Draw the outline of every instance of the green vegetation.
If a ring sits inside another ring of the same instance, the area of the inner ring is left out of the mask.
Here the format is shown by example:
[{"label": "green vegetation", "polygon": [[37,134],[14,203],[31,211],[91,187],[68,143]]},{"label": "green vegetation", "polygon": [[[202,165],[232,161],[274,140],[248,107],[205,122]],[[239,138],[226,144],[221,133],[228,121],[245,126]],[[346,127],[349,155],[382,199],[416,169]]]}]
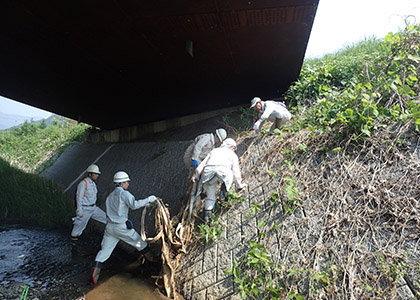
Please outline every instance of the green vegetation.
[{"label": "green vegetation", "polygon": [[297,122],[301,128],[307,128],[320,133],[333,130],[338,135],[348,136],[353,139],[363,138],[371,135],[371,132],[394,121],[403,121],[413,120],[420,129],[420,104],[418,96],[420,89],[419,77],[420,51],[420,26],[408,26],[403,32],[394,34],[390,33],[382,41],[374,38],[359,43],[333,55],[328,55],[320,59],[309,60],[305,62],[298,80],[286,93],[286,99],[291,103],[297,105],[297,111],[303,111],[303,107],[309,107]]},{"label": "green vegetation", "polygon": [[30,224],[48,227],[55,227],[70,226],[73,214],[72,201],[64,194],[62,188],[53,182],[43,178],[35,174],[30,174],[10,166],[8,162],[0,158],[0,180],[1,184],[0,195],[0,219],[14,220]]},{"label": "green vegetation", "polygon": [[23,125],[7,130],[0,131],[0,157],[9,162],[13,166],[22,170],[33,173],[40,173],[52,164],[52,160],[58,157],[66,147],[73,143],[83,140],[89,131],[90,126],[85,124],[72,125],[69,120],[62,122],[56,122],[48,127],[44,122],[38,123],[26,121]]},{"label": "green vegetation", "polygon": [[212,214],[210,223],[205,223],[198,225],[199,230],[201,238],[202,238],[205,244],[209,244],[211,242],[216,242],[221,235],[223,231],[224,227],[226,227],[226,221],[216,217]]},{"label": "green vegetation", "polygon": [[[322,58],[305,61],[299,78],[289,89],[285,95],[287,101],[294,112],[294,121],[284,128],[273,132],[286,147],[277,156],[282,158],[282,171],[268,167],[269,177],[282,176],[283,186],[281,192],[273,191],[268,200],[272,207],[251,202],[252,213],[257,214],[264,207],[268,210],[276,206],[279,201],[282,205],[284,218],[295,218],[294,214],[302,209],[303,204],[296,179],[286,174],[293,172],[301,172],[296,161],[299,155],[309,152],[319,155],[319,165],[327,164],[321,157],[339,157],[344,160],[351,158],[345,146],[351,143],[355,146],[365,143],[375,131],[395,123],[414,123],[418,135],[420,128],[420,85],[419,81],[420,63],[420,26],[408,26],[404,31],[396,34],[390,33],[382,40],[374,38],[366,40],[332,55],[328,55]],[[227,273],[232,275],[237,288],[240,292],[243,299],[310,299],[328,299],[337,297],[337,285],[345,281],[345,273],[340,265],[332,259],[336,255],[331,252],[323,256],[323,264],[292,264],[296,257],[277,257],[269,253],[267,237],[270,232],[272,237],[281,227],[277,221],[261,219],[257,223],[258,237],[254,240],[249,241],[249,250],[241,257],[235,261]],[[409,266],[404,257],[395,257],[378,252],[375,260],[370,262],[371,273],[381,279],[382,286],[376,282],[368,281],[369,276],[357,283],[368,295],[377,295],[382,299],[386,299],[392,289],[395,294],[395,288],[407,272]],[[334,141],[334,144],[318,144],[315,149],[304,143],[297,143],[294,149],[286,148],[287,141],[283,137],[283,132],[297,132],[303,129],[312,137],[323,136],[319,141]],[[404,143],[404,138],[397,138],[394,143],[399,144]],[[318,255],[318,246],[313,248]],[[270,215],[270,211],[266,211],[264,215]],[[271,161],[276,161],[275,157],[271,157]],[[309,261],[313,258],[305,257]]]},{"label": "green vegetation", "polygon": [[0,195],[0,219],[12,220],[40,226],[51,227],[69,226],[73,215],[72,200],[65,195],[62,188],[53,182],[37,175],[50,165],[68,145],[83,140],[91,127],[85,124],[74,125],[67,121],[62,122],[56,122],[48,127],[45,123],[26,122],[21,126],[6,130],[0,131],[0,180],[1,184]]}]

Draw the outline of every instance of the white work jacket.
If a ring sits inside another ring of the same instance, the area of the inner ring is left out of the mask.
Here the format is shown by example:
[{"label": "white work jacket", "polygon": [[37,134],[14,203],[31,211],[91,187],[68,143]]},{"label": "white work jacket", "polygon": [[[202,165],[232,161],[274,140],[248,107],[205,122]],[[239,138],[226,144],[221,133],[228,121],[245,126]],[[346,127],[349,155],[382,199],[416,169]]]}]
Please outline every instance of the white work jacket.
[{"label": "white work jacket", "polygon": [[91,178],[87,177],[84,179],[78,184],[76,193],[77,207],[90,206],[95,205],[97,200],[97,188],[96,184]]},{"label": "white work jacket", "polygon": [[259,120],[262,122],[266,120],[275,121],[275,119],[286,119],[287,121],[291,119],[291,115],[284,104],[280,102],[272,101],[261,101],[262,103],[262,113]]},{"label": "white work jacket", "polygon": [[114,191],[106,198],[106,212],[108,220],[114,223],[119,223],[117,224],[125,223],[128,219],[128,214],[130,208],[134,210],[149,205],[149,201],[148,198],[140,200],[135,200],[135,197],[131,193],[119,186],[114,189]]},{"label": "white work jacket", "polygon": [[234,151],[227,147],[222,147],[217,148],[213,149],[203,161],[199,165],[196,170],[196,174],[199,175],[201,174],[201,183],[205,183],[211,180],[216,176],[225,183],[227,191],[229,190],[233,182],[237,183],[239,189],[243,187],[239,165],[238,157]]},{"label": "white work jacket", "polygon": [[207,134],[202,134],[196,137],[194,141],[194,143],[192,155],[192,160],[202,161],[210,152],[214,147],[215,145],[215,141],[214,136],[211,132]]}]

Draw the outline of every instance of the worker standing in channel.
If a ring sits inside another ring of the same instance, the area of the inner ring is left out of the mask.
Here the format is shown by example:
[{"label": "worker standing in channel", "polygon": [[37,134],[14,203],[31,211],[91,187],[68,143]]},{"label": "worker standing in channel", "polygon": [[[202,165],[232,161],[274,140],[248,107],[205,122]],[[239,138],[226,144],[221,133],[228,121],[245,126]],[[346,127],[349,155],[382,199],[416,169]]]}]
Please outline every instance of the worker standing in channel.
[{"label": "worker standing in channel", "polygon": [[227,191],[230,190],[232,183],[235,182],[239,191],[247,186],[242,181],[238,157],[234,151],[237,149],[236,143],[232,138],[227,138],[219,148],[213,149],[197,168],[192,178],[193,183],[200,180],[197,195],[201,194],[201,188],[206,192],[207,196],[204,202],[204,221],[209,223],[212,210],[213,210],[216,200],[216,192],[218,185],[220,182],[224,183]]},{"label": "worker standing in channel", "polygon": [[221,128],[216,129],[215,133],[202,134],[196,137],[193,142],[186,150],[184,154],[184,160],[185,164],[188,169],[192,168],[195,169],[200,163],[210,152],[216,145],[221,143],[227,138],[227,133],[225,129]]},{"label": "worker standing in channel", "polygon": [[271,134],[276,128],[280,129],[285,123],[291,119],[291,114],[287,109],[285,104],[281,102],[274,101],[268,100],[270,101],[263,101],[258,97],[254,97],[251,102],[250,108],[253,108],[260,113],[259,120],[256,121],[253,128],[258,134],[262,127],[263,121],[267,120],[274,122],[269,131]]},{"label": "worker standing in channel", "polygon": [[96,181],[101,173],[98,166],[92,163],[87,169],[88,176],[78,184],[76,194],[76,216],[73,220],[73,228],[71,234],[71,250],[74,255],[79,253],[78,245],[79,239],[91,218],[104,224],[106,224],[106,215],[103,210],[96,206],[97,196],[97,190]]},{"label": "worker standing in channel", "polygon": [[117,244],[120,240],[134,247],[150,262],[157,262],[147,244],[136,231],[133,227],[133,223],[128,218],[129,209],[135,210],[142,207],[146,207],[155,202],[157,198],[153,195],[141,200],[136,200],[134,196],[127,190],[129,185],[130,179],[127,173],[122,170],[114,174],[113,180],[116,186],[115,188],[106,199],[106,208],[107,224],[105,228],[103,239],[101,245],[101,249],[98,253],[95,259],[95,264],[90,279],[90,283],[95,284],[97,283],[103,263],[109,258]]}]

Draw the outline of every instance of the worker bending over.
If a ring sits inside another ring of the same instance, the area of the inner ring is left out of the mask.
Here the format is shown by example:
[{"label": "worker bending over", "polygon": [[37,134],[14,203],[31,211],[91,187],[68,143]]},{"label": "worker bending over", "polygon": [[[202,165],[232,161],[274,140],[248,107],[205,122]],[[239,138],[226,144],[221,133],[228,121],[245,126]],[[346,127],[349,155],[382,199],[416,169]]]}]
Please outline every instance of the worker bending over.
[{"label": "worker bending over", "polygon": [[271,134],[275,128],[280,129],[285,123],[291,119],[291,113],[287,110],[286,105],[281,102],[273,101],[263,101],[258,97],[254,97],[251,102],[250,108],[253,108],[260,113],[260,117],[255,123],[253,128],[258,134],[262,127],[263,122],[266,120],[272,121],[273,123],[269,131]]},{"label": "worker bending over", "polygon": [[202,134],[196,137],[193,142],[186,150],[184,154],[184,160],[185,164],[188,169],[192,168],[195,169],[199,164],[210,152],[214,148],[216,144],[222,143],[227,137],[227,133],[225,129],[221,128],[216,129],[215,133]]},{"label": "worker bending over", "polygon": [[222,143],[221,147],[213,149],[197,168],[192,178],[193,183],[200,179],[199,187],[197,194],[198,196],[203,188],[207,195],[207,196],[204,202],[204,218],[205,222],[209,222],[216,200],[216,193],[219,181],[220,182],[224,183],[227,191],[230,190],[232,183],[235,182],[238,189],[242,189],[247,186],[242,182],[239,164],[238,157],[234,151],[236,150],[236,143],[232,138],[228,138]]},{"label": "worker bending over", "polygon": [[85,178],[78,184],[76,194],[76,217],[73,218],[73,228],[71,234],[71,242],[70,247],[73,254],[79,254],[78,243],[79,245],[79,239],[91,218],[104,224],[106,224],[106,215],[104,211],[96,206],[97,196],[97,187],[95,182],[101,173],[98,166],[92,163],[86,170],[88,174],[86,178]]},{"label": "worker bending over", "polygon": [[115,190],[106,198],[106,214],[108,223],[105,228],[104,236],[101,245],[101,249],[98,253],[95,259],[95,263],[90,280],[91,284],[96,284],[99,278],[102,263],[108,259],[112,253],[118,242],[120,240],[134,247],[150,262],[156,262],[147,244],[135,230],[132,223],[128,218],[129,209],[138,209],[142,207],[146,207],[158,199],[153,195],[141,200],[135,200],[135,198],[131,193],[127,191],[129,185],[130,179],[127,173],[123,171],[119,171],[114,176],[113,180],[116,185]]}]

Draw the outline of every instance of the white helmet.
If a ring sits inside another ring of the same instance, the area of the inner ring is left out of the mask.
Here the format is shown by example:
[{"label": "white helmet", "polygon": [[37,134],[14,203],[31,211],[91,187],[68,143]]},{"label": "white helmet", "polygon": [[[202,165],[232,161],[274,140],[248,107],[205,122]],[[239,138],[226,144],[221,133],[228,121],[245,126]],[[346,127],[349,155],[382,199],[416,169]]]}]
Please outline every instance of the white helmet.
[{"label": "white helmet", "polygon": [[227,133],[225,129],[221,128],[217,129],[216,130],[216,134],[220,141],[221,142],[223,142],[226,138],[227,137]]},{"label": "white helmet", "polygon": [[223,147],[227,147],[236,148],[237,146],[236,142],[232,138],[228,138],[226,139],[225,139],[221,146]]},{"label": "white helmet", "polygon": [[113,178],[114,183],[118,183],[130,181],[130,179],[127,173],[123,171],[119,171],[117,172],[116,172]]},{"label": "white helmet", "polygon": [[251,104],[250,108],[252,108],[259,102],[261,102],[261,98],[257,97],[255,97],[251,100]]},{"label": "white helmet", "polygon": [[89,166],[86,171],[88,172],[86,173],[92,173],[101,174],[101,173],[98,166],[94,164],[93,164]]}]

